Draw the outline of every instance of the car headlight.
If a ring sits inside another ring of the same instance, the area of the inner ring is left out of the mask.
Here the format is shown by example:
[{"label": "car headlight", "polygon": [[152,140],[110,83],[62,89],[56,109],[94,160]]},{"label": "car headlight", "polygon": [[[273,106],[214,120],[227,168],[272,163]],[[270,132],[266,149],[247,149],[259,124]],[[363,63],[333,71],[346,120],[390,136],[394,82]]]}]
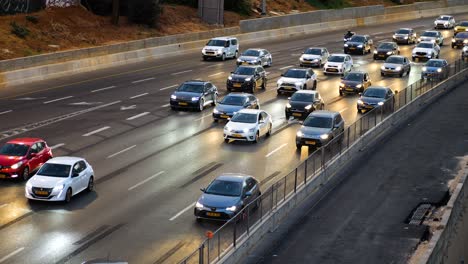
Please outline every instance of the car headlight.
[{"label": "car headlight", "polygon": [[362,105],[364,104],[362,100],[357,100],[357,104]]},{"label": "car headlight", "polygon": [[394,70],[399,71],[402,69],[399,65],[397,68],[396,66],[396,69]]},{"label": "car headlight", "polygon": [[443,69],[439,68],[438,67],[437,72],[441,73],[439,72],[442,72],[442,70]]},{"label": "car headlight", "polygon": [[219,112],[215,107],[213,110],[213,113],[218,114]]},{"label": "car headlight", "polygon": [[228,80],[232,80],[232,76],[230,76],[229,75]]},{"label": "car headlight", "polygon": [[30,181],[29,180],[26,184],[26,187],[29,191],[32,187],[32,185]]},{"label": "car headlight", "polygon": [[421,38],[418,38],[418,42],[422,41],[421,40]]},{"label": "car headlight", "polygon": [[374,54],[377,54],[378,53],[377,50],[374,50]]},{"label": "car headlight", "polygon": [[171,95],[171,99],[175,100],[176,98],[177,100],[177,96],[175,95]]},{"label": "car headlight", "polygon": [[434,21],[435,26],[437,23],[437,21]]},{"label": "car headlight", "polygon": [[394,40],[396,37],[396,35],[393,35]]},{"label": "car headlight", "polygon": [[390,51],[389,51],[385,54],[390,55],[393,53]]},{"label": "car headlight", "polygon": [[423,72],[427,71],[427,67],[423,67],[422,70]]},{"label": "car headlight", "polygon": [[385,66],[383,64],[381,67],[381,70],[385,70]]},{"label": "car headlight", "polygon": [[431,39],[431,42],[434,43],[437,41],[435,39]]},{"label": "car headlight", "polygon": [[200,97],[192,97],[191,100],[194,101],[198,101]]},{"label": "car headlight", "polygon": [[286,108],[291,108],[291,106],[288,102],[286,105]]},{"label": "car headlight", "polygon": [[222,52],[222,49],[218,49],[217,52],[219,54],[223,53]]},{"label": "car headlight", "polygon": [[251,80],[251,78],[247,78],[246,77],[245,82],[250,82]]},{"label": "car headlight", "polygon": [[452,39],[452,42],[456,42],[456,40],[454,39]]},{"label": "car headlight", "polygon": [[408,36],[405,36],[404,39],[408,39]]},{"label": "car headlight", "polygon": [[324,134],[320,135],[320,138],[324,140],[328,139],[329,137],[329,135],[327,134]]},{"label": "car headlight", "polygon": [[18,169],[22,164],[23,166],[23,161],[20,161],[16,163],[11,166],[11,169]]},{"label": "car headlight", "polygon": [[343,68],[343,64],[338,64],[340,65],[337,65],[338,70],[339,69]]},{"label": "car headlight", "polygon": [[277,81],[277,86],[281,86],[282,85],[282,81],[280,80]]},{"label": "car headlight", "polygon": [[56,186],[53,188],[54,193],[55,192],[59,192],[63,190],[65,186],[64,184]]},{"label": "car headlight", "polygon": [[224,129],[225,131],[229,131],[230,130],[228,126],[225,126]]},{"label": "car headlight", "polygon": [[315,62],[318,62],[320,60],[316,58],[312,60]]},{"label": "car headlight", "polygon": [[363,85],[360,84],[356,85],[356,88],[361,88],[362,86]]},{"label": "car headlight", "polygon": [[468,39],[466,39],[462,42],[466,44],[468,43]]},{"label": "car headlight", "polygon": [[201,209],[199,208],[203,208],[203,204],[201,204],[201,203],[197,201],[195,205],[195,207]]},{"label": "car headlight", "polygon": [[233,212],[236,211],[237,207],[235,206],[230,206],[232,207],[227,207],[226,210],[229,211]]},{"label": "car headlight", "polygon": [[305,107],[306,110],[310,110],[312,107],[312,105],[308,105]]},{"label": "car headlight", "polygon": [[303,137],[303,135],[304,135],[302,131],[298,131],[296,134],[297,137]]},{"label": "car headlight", "polygon": [[345,84],[344,83],[340,83],[339,87],[340,86],[341,87],[345,87]]},{"label": "car headlight", "polygon": [[344,47],[348,47],[348,44],[344,44]]},{"label": "car headlight", "polygon": [[304,58],[302,56],[298,59],[302,62],[304,61]]},{"label": "car headlight", "polygon": [[363,45],[358,45],[358,48],[363,48]]},{"label": "car headlight", "polygon": [[241,62],[243,61],[239,58],[238,57],[237,62]]},{"label": "car headlight", "polygon": [[379,107],[380,106],[384,105],[384,102],[378,102]]}]

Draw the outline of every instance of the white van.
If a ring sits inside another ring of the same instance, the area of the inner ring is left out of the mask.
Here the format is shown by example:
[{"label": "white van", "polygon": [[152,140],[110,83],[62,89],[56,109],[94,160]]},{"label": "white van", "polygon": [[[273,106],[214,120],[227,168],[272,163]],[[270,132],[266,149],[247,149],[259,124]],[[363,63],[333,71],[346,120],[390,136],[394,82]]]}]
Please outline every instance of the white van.
[{"label": "white van", "polygon": [[219,38],[214,38],[210,40],[202,50],[202,56],[204,61],[210,58],[215,58],[220,59],[224,61],[227,58],[237,58],[239,53],[239,46],[237,38],[231,37],[217,37]]}]

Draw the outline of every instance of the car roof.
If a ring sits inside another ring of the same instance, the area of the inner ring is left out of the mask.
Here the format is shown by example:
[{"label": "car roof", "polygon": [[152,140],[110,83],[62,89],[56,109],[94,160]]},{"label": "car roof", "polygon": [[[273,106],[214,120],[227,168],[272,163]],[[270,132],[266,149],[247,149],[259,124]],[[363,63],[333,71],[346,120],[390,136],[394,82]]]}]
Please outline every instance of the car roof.
[{"label": "car roof", "polygon": [[242,182],[251,177],[253,178],[252,176],[239,173],[224,173],[216,178],[215,180],[219,180],[235,182]]},{"label": "car roof", "polygon": [[391,89],[389,87],[381,86],[369,86],[366,90],[370,89],[374,89],[381,90],[379,89],[383,90],[386,90]]},{"label": "car roof", "polygon": [[59,157],[55,157],[51,159],[49,159],[46,163],[60,164],[69,165],[73,165],[77,162],[81,160],[85,160],[83,158],[77,157],[66,156],[63,156]]},{"label": "car roof", "polygon": [[239,92],[232,92],[228,94],[224,97],[230,96],[243,97],[253,96],[255,95],[247,93]]},{"label": "car roof", "polygon": [[309,116],[326,117],[330,117],[330,118],[335,116],[340,113],[335,111],[321,110],[315,110],[317,111],[313,111]]},{"label": "car roof", "polygon": [[435,61],[446,62],[446,60],[444,59],[429,59],[426,63],[430,61]]},{"label": "car roof", "polygon": [[39,138],[17,138],[12,140],[11,140],[6,143],[18,144],[31,145],[36,142],[39,141],[45,141]]},{"label": "car roof", "polygon": [[226,40],[237,39],[234,37],[214,37],[216,38],[212,38],[212,40]]},{"label": "car roof", "polygon": [[257,114],[261,112],[263,112],[263,110],[257,109],[241,109],[241,110],[237,112],[239,113],[246,113],[253,114]]},{"label": "car roof", "polygon": [[314,90],[299,90],[295,92],[294,93],[294,94],[298,93],[299,94],[318,94],[318,91]]}]

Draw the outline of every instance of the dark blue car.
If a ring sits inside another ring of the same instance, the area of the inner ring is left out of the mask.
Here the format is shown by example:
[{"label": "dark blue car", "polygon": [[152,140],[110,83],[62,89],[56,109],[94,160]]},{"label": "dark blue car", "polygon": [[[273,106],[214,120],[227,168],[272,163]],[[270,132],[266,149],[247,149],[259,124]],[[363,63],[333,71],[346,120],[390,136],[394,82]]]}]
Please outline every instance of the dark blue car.
[{"label": "dark blue car", "polygon": [[181,109],[192,109],[202,111],[206,105],[210,104],[214,106],[216,105],[218,93],[217,87],[211,83],[206,81],[196,80],[186,81],[175,90],[172,94],[170,98],[170,105],[172,110]]},{"label": "dark blue car", "polygon": [[217,105],[213,111],[213,116],[214,122],[218,122],[218,121],[223,119],[225,120],[232,117],[235,113],[242,109],[260,109],[259,101],[254,95],[246,93],[230,93],[223,98]]}]

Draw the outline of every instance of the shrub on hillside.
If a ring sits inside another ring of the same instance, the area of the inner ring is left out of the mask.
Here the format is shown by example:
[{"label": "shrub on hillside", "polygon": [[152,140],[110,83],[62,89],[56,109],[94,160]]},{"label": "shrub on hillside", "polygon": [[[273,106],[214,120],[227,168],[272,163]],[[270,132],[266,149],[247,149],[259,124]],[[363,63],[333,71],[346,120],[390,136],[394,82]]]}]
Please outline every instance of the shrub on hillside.
[{"label": "shrub on hillside", "polygon": [[165,0],[164,3],[171,4],[185,5],[188,6],[196,8],[198,7],[198,0]]},{"label": "shrub on hillside", "polygon": [[133,0],[130,2],[128,2],[128,18],[131,22],[139,24],[145,24],[151,27],[157,27],[159,18],[162,11],[162,7],[159,0]]},{"label": "shrub on hillside", "polygon": [[35,24],[39,23],[38,22],[38,17],[30,15],[27,15],[26,17],[26,21],[27,20],[32,23]]},{"label": "shrub on hillside", "polygon": [[233,11],[243,15],[249,15],[252,11],[251,12],[253,5],[252,0],[225,0],[224,3],[225,10]]},{"label": "shrub on hillside", "polygon": [[26,38],[30,33],[30,31],[24,26],[19,25],[15,22],[14,21],[10,23],[11,29],[11,33],[12,33],[21,38]]}]

